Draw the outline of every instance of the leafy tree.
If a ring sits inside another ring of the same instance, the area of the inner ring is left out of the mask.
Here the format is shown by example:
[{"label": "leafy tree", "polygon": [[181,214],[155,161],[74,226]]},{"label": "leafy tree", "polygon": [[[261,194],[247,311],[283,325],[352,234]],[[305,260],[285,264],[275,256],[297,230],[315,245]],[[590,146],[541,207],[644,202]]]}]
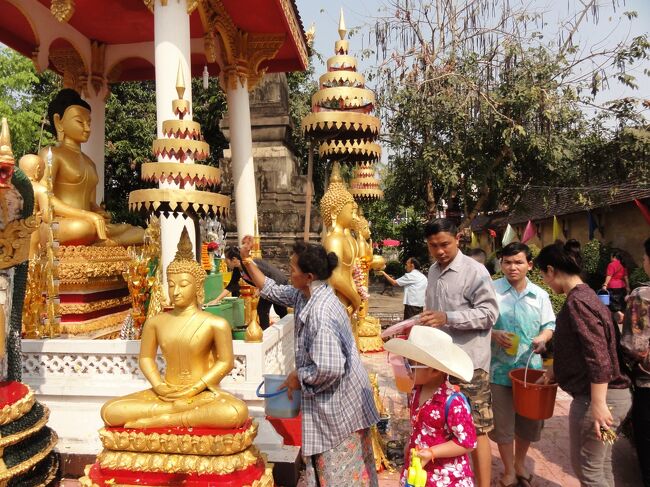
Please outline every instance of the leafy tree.
[{"label": "leafy tree", "polygon": [[16,159],[27,153],[37,153],[39,145],[48,145],[54,141],[47,129],[43,130],[43,125],[46,118],[48,104],[52,97],[61,86],[61,81],[59,76],[52,72],[37,73],[32,62],[27,58],[7,47],[0,46],[0,117],[7,117],[11,133],[13,150]]},{"label": "leafy tree", "polygon": [[[550,42],[543,41],[543,14],[496,0],[471,0],[461,3],[438,0],[420,4],[407,0],[393,0],[373,29],[379,55],[383,61],[377,72],[386,143],[390,149],[389,166],[391,173],[386,180],[386,196],[390,205],[414,206],[432,218],[442,201],[455,192],[459,195],[466,225],[480,212],[513,207],[529,186],[540,179],[550,185],[584,180],[585,175],[626,174],[637,155],[647,155],[647,127],[640,126],[640,100],[630,99],[599,107],[603,114],[600,120],[615,117],[618,124],[615,134],[587,118],[583,110],[586,105],[595,106],[595,97],[608,77],[634,87],[635,81],[627,68],[638,61],[647,59],[650,51],[647,36],[641,36],[611,48],[593,49],[585,56],[572,39],[582,23],[597,18],[598,5],[595,0],[584,2],[575,16],[564,22],[557,37]],[[589,153],[589,147],[620,149],[625,146],[623,154],[605,162]],[[601,170],[616,165],[614,172]]]}]

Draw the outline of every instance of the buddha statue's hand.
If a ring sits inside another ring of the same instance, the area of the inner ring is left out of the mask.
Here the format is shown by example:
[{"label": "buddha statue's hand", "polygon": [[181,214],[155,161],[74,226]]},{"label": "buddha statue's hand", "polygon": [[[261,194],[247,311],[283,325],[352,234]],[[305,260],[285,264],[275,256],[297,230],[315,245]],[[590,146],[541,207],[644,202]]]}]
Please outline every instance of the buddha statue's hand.
[{"label": "buddha statue's hand", "polygon": [[181,399],[187,399],[195,396],[206,390],[206,386],[201,380],[191,386],[179,389],[172,392],[168,394],[166,394],[165,399],[173,401]]},{"label": "buddha statue's hand", "polygon": [[153,387],[154,392],[163,398],[164,398],[177,391],[177,388],[170,385],[164,382]]},{"label": "buddha statue's hand", "polygon": [[98,213],[91,213],[90,220],[94,224],[96,231],[98,239],[103,240],[107,240],[106,221],[102,215]]}]

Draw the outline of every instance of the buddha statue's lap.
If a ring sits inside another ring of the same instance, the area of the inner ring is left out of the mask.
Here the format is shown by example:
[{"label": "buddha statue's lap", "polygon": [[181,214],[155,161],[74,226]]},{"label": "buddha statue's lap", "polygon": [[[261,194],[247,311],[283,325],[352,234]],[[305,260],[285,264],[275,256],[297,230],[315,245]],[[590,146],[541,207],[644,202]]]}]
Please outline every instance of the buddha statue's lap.
[{"label": "buddha statue's lap", "polygon": [[[243,426],[248,419],[248,408],[244,402],[219,387],[220,381],[232,370],[234,361],[231,328],[226,320],[201,310],[205,272],[193,258],[192,244],[184,228],[176,257],[167,268],[170,299],[175,307],[172,311],[156,315],[145,322],[142,334],[139,365],[143,374],[153,387],[149,389],[108,401],[102,408],[101,416],[107,426],[132,428],[183,427],[236,428]],[[166,363],[165,377],[161,376],[156,363],[157,352],[160,347]]]}]

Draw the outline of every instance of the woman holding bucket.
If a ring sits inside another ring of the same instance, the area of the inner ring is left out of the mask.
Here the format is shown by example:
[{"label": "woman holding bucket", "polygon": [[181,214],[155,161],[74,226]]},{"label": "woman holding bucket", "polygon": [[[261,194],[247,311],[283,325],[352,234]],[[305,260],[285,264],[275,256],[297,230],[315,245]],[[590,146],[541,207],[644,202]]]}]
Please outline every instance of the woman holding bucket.
[{"label": "woman holding bucket", "polygon": [[545,344],[552,338],[555,327],[555,319],[548,293],[528,280],[527,274],[533,267],[531,250],[525,244],[513,242],[502,249],[499,253],[501,268],[505,276],[495,281],[494,286],[499,307],[499,316],[492,332],[492,350],[490,380],[494,418],[494,430],[488,433],[489,438],[496,443],[505,469],[498,485],[505,487],[529,487],[532,483],[533,473],[529,471],[525,463],[530,443],[539,441],[544,421],[530,419],[515,413],[513,403],[512,382],[508,375],[511,370],[526,367],[542,369],[542,361],[539,355],[545,348]]},{"label": "woman holding bucket", "polygon": [[570,455],[573,468],[582,485],[614,487],[611,457],[612,453],[612,443],[604,440],[603,434],[610,429],[616,429],[629,411],[631,404],[630,380],[621,370],[618,336],[618,327],[614,324],[609,310],[598,298],[595,292],[581,281],[582,261],[579,251],[556,244],[544,247],[535,260],[545,281],[555,293],[566,295],[566,302],[557,317],[554,344],[554,364],[552,369],[547,371],[543,380],[548,383],[556,380],[561,388],[573,396],[569,414]]},{"label": "woman holding bucket", "polygon": [[259,270],[250,256],[250,241],[245,239],[240,251],[246,271],[263,297],[274,303],[294,308],[295,332],[295,370],[289,374],[284,384],[289,390],[289,396],[300,391],[302,408],[302,452],[306,466],[304,486],[378,486],[370,433],[370,427],[379,421],[368,376],[360,360],[347,312],[326,281],[338,263],[337,255],[329,253],[320,245],[296,242],[290,262],[292,285],[278,285]]}]

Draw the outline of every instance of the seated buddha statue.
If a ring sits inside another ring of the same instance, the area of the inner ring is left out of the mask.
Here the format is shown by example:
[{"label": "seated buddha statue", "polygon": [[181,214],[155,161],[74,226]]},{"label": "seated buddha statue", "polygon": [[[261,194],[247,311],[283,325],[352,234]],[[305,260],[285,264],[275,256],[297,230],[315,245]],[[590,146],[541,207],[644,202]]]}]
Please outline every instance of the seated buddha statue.
[{"label": "seated buddha statue", "polygon": [[[237,428],[245,424],[248,418],[248,407],[243,401],[219,388],[220,381],[232,370],[234,362],[231,327],[225,319],[202,311],[205,272],[192,255],[192,244],[185,228],[179,241],[177,255],[167,268],[168,288],[174,310],[149,317],[143,327],[139,360],[139,367],[153,388],[108,401],[100,412],[106,426],[134,428],[176,427]],[[157,350],[159,345],[166,363],[165,376],[161,375],[156,363]]]},{"label": "seated buddha statue", "polygon": [[[98,176],[94,162],[81,151],[81,144],[88,140],[90,133],[90,105],[82,99],[78,93],[71,89],[62,89],[48,106],[48,115],[51,129],[57,138],[58,144],[52,148],[51,175],[53,196],[62,204],[53,203],[55,221],[59,221],[58,240],[63,245],[132,245],[143,244],[143,229],[126,224],[111,224],[109,215],[96,202],[96,191]],[[48,148],[43,148],[39,154],[43,160],[47,160]],[[42,184],[47,184],[43,179]]]},{"label": "seated buddha statue", "polygon": [[358,206],[353,197],[346,187],[340,174],[338,163],[334,163],[328,188],[320,202],[321,216],[326,229],[326,235],[321,242],[328,252],[333,252],[339,257],[339,263],[329,280],[329,284],[333,287],[337,295],[346,308],[350,316],[359,308],[362,300],[357,290],[353,276],[353,269],[358,252],[357,243],[350,231],[356,224]]}]

